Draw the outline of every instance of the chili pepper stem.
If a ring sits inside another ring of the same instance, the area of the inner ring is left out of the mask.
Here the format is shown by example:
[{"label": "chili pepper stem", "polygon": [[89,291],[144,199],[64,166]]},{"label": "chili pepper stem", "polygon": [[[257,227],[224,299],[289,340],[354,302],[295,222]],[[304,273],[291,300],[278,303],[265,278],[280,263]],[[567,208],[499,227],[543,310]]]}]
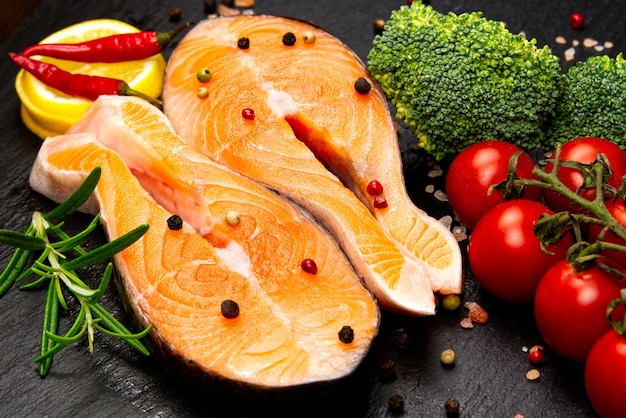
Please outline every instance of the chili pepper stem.
[{"label": "chili pepper stem", "polygon": [[163,48],[170,43],[173,38],[185,29],[191,25],[191,22],[185,22],[185,23],[172,30],[168,32],[156,32],[155,34],[157,41],[157,45]]},{"label": "chili pepper stem", "polygon": [[125,82],[121,82],[120,85],[118,95],[125,96],[133,96],[141,98],[147,101],[160,109],[162,106],[162,101],[158,99],[153,98],[143,93],[133,89]]}]

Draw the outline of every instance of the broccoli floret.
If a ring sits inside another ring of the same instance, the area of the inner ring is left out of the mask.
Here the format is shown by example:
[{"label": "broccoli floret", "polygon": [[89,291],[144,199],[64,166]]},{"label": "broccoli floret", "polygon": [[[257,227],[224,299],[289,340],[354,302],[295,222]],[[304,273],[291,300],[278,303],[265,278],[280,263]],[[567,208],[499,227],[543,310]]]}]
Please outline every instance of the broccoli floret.
[{"label": "broccoli floret", "polygon": [[523,34],[512,34],[503,23],[486,19],[481,12],[443,14],[415,0],[411,6],[402,6],[392,13],[381,34],[376,36],[367,58],[369,70],[396,109],[396,117],[406,123],[415,132],[420,146],[438,159],[454,155],[470,144],[484,140],[497,139],[509,141],[527,150],[536,149],[546,141],[545,132],[548,120],[552,117],[559,93],[557,84],[561,73],[558,57],[554,56],[548,47],[538,48],[534,39],[528,41]]},{"label": "broccoli floret", "polygon": [[623,147],[626,147],[626,61],[620,52],[614,60],[608,56],[593,56],[572,66],[562,78],[562,97],[556,107],[556,113],[549,134],[553,141],[564,142],[578,137],[587,136],[601,137],[612,141]]}]

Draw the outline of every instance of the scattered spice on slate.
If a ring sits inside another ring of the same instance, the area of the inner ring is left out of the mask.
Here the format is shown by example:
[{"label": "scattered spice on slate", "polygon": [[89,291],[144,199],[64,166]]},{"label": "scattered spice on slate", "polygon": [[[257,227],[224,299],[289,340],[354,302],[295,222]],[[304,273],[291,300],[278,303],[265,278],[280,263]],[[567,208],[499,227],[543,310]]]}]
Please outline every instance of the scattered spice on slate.
[{"label": "scattered spice on slate", "polygon": [[403,327],[399,329],[395,330],[391,333],[391,340],[395,347],[399,349],[407,349],[410,345],[410,336]]},{"label": "scattered spice on slate", "polygon": [[212,14],[216,12],[216,0],[204,0],[204,4],[203,2],[204,8],[204,12],[208,14]]},{"label": "scattered spice on slate", "polygon": [[243,38],[239,38],[237,44],[238,48],[243,49],[245,49],[244,50],[249,48],[250,44],[249,38],[245,37],[241,37]]},{"label": "scattered spice on slate", "polygon": [[449,398],[445,403],[444,406],[446,414],[449,417],[457,417],[459,414],[460,408],[460,404],[457,400],[453,398]]},{"label": "scattered spice on slate", "polygon": [[310,44],[314,43],[316,39],[316,34],[311,31],[306,31],[303,36],[303,39],[306,44]]},{"label": "scattered spice on slate", "polygon": [[242,117],[247,120],[254,120],[255,118],[255,114],[254,110],[249,108],[246,108],[242,110]]},{"label": "scattered spice on slate", "polygon": [[239,314],[239,307],[237,303],[235,301],[231,300],[224,300],[221,304],[221,312],[224,317],[229,319],[236,318]]},{"label": "scattered spice on slate", "polygon": [[211,71],[205,68],[201,68],[203,69],[198,70],[197,75],[196,73],[197,78],[200,82],[204,83],[208,82],[211,78]]},{"label": "scattered spice on slate", "polygon": [[367,188],[367,192],[372,196],[377,196],[382,194],[384,189],[383,188],[382,184],[378,181],[377,180],[373,180],[368,183]]},{"label": "scattered spice on slate", "polygon": [[531,348],[528,353],[528,359],[531,364],[538,364],[542,363],[545,357],[545,353],[544,348],[540,345],[536,345],[532,347]]},{"label": "scattered spice on slate", "polygon": [[304,259],[301,263],[301,269],[307,273],[315,275],[317,273],[318,269],[318,268],[314,260],[310,259],[306,258],[308,259]]},{"label": "scattered spice on slate", "polygon": [[572,28],[575,29],[582,29],[584,25],[584,15],[578,12],[575,12],[571,14],[569,18],[569,22]]},{"label": "scattered spice on slate", "polygon": [[241,219],[239,214],[237,211],[231,210],[226,213],[225,218],[226,223],[231,226],[235,226],[239,224]]},{"label": "scattered spice on slate", "polygon": [[338,334],[339,338],[340,341],[347,344],[351,343],[354,339],[354,332],[352,328],[347,325],[342,327]]},{"label": "scattered spice on slate", "polygon": [[169,11],[169,19],[170,21],[175,22],[180,21],[182,13],[182,10],[178,7],[172,7]]},{"label": "scattered spice on slate", "polygon": [[359,77],[355,82],[354,87],[358,94],[368,94],[371,89],[371,85],[368,80],[363,77]]},{"label": "scattered spice on slate", "polygon": [[391,359],[386,359],[381,363],[380,368],[380,376],[381,380],[385,381],[389,381],[395,379],[397,366],[395,361]]},{"label": "scattered spice on slate", "polygon": [[393,413],[401,413],[404,409],[404,399],[401,395],[397,394],[393,394],[388,400],[388,403],[389,411]]},{"label": "scattered spice on slate", "polygon": [[294,33],[292,32],[288,32],[284,34],[282,38],[282,41],[285,46],[293,46],[296,42],[296,37]]},{"label": "scattered spice on slate", "polygon": [[374,199],[374,203],[373,204],[375,208],[379,209],[383,209],[388,207],[388,203],[384,197],[378,196]]},{"label": "scattered spice on slate", "polygon": [[197,97],[201,99],[204,99],[208,97],[209,93],[208,89],[205,87],[199,87],[197,91]]},{"label": "scattered spice on slate", "polygon": [[171,215],[167,220],[167,224],[169,229],[172,230],[178,230],[182,229],[183,225],[183,220],[177,215]]},{"label": "scattered spice on slate", "polygon": [[449,366],[453,365],[455,362],[455,354],[454,350],[450,349],[447,349],[443,350],[440,356],[440,361],[441,359],[442,364]]},{"label": "scattered spice on slate", "polygon": [[375,19],[373,25],[375,33],[376,34],[381,34],[383,30],[386,23],[384,19],[379,19]]},{"label": "scattered spice on slate", "polygon": [[526,374],[526,379],[532,381],[539,379],[540,375],[540,374],[539,370],[535,369],[530,369]]}]

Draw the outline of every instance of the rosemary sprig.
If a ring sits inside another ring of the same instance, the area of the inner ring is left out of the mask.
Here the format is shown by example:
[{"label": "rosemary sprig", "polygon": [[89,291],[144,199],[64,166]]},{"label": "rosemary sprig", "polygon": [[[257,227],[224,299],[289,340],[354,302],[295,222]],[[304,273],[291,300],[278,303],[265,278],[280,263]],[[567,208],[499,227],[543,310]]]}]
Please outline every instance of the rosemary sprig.
[{"label": "rosemary sprig", "polygon": [[[92,353],[96,330],[125,341],[143,355],[150,355],[149,350],[139,341],[149,333],[150,327],[134,335],[98,303],[109,283],[113,273],[113,264],[108,262],[97,288],[91,288],[77,275],[76,270],[103,262],[134,243],[147,231],[149,225],[141,225],[129,232],[89,252],[85,251],[80,245],[100,224],[100,217],[96,215],[85,229],[71,237],[63,229],[63,222],[52,223],[76,211],[92,194],[100,178],[101,171],[98,166],[89,175],[77,190],[65,201],[48,213],[34,212],[30,224],[24,233],[0,229],[0,243],[12,246],[15,250],[7,265],[0,275],[0,298],[14,285],[34,276],[34,280],[20,285],[19,290],[27,290],[47,285],[40,349],[40,354],[35,360],[39,365],[40,376],[46,376],[51,368],[53,357],[64,347],[77,341],[86,334]],[[72,295],[79,303],[80,309],[72,325],[65,335],[57,335],[60,308],[68,310],[66,295]],[[33,263],[26,267],[31,258]]]}]

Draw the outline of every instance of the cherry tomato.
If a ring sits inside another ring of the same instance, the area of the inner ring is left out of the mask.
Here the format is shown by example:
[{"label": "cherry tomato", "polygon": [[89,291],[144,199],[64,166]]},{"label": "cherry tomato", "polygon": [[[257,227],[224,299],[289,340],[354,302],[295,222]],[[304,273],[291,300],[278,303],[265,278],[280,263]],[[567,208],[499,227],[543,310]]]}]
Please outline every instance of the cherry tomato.
[{"label": "cherry tomato", "polygon": [[593,345],[585,364],[584,377],[586,392],[591,403],[598,414],[604,418],[626,417],[626,402],[624,402],[624,393],[626,393],[626,357],[626,338],[611,330],[606,333]]},{"label": "cherry tomato", "polygon": [[[575,139],[564,144],[561,149],[560,159],[576,161],[586,164],[591,163],[596,160],[596,153],[605,154],[611,166],[613,173],[608,181],[608,185],[618,188],[621,184],[621,179],[626,173],[626,153],[617,145],[605,139],[593,137],[585,137]],[[565,211],[576,213],[582,213],[583,209],[566,198],[553,191],[546,190],[544,194],[547,206],[556,212]],[[572,191],[576,191],[583,185],[584,179],[580,171],[573,168],[559,167],[557,173],[560,180]],[[581,195],[590,200],[595,199],[595,187],[586,187],[579,191]],[[548,163],[545,170],[549,172],[553,169],[552,163]],[[555,157],[553,153],[551,158]]]},{"label": "cherry tomato", "polygon": [[[447,172],[445,188],[449,203],[457,218],[468,228],[473,229],[480,218],[491,208],[504,201],[504,196],[495,189],[489,196],[488,191],[490,186],[502,182],[507,178],[510,157],[517,152],[523,151],[519,147],[504,141],[492,140],[472,144],[459,153],[452,162]],[[524,153],[519,156],[516,168],[516,175],[521,178],[535,178],[531,171],[536,166],[528,154]],[[529,188],[524,190],[522,197],[532,200],[540,200],[542,196],[541,188]]]},{"label": "cherry tomato", "polygon": [[544,273],[555,263],[564,257],[568,249],[573,243],[573,237],[568,235],[548,248],[552,255],[543,251],[534,232],[534,223],[545,213],[552,214],[549,208],[538,202],[522,199],[516,199],[503,202],[490,210],[482,217],[471,234],[468,249],[470,267],[477,281],[487,290],[501,299],[512,302],[529,302],[533,300],[536,288]]},{"label": "cherry tomato", "polygon": [[[605,316],[608,303],[612,300],[619,298],[622,284],[617,278],[601,268],[594,265],[582,271],[577,271],[572,264],[565,260],[561,260],[548,270],[540,281],[535,295],[534,306],[535,320],[540,333],[548,346],[556,353],[574,362],[583,362],[592,346],[611,327]],[[623,313],[623,309],[616,309],[614,314]]]},{"label": "cherry tomato", "polygon": [[[614,201],[608,200],[604,202],[605,206],[612,215],[622,226],[626,227],[626,205],[621,198]],[[607,257],[612,260],[626,270],[626,252],[614,250],[607,250],[602,253]],[[626,246],[626,242],[616,236],[612,232],[607,231],[602,240],[606,242],[613,243]],[[588,229],[589,231],[589,241],[594,242],[598,237],[603,227],[591,224]]]}]

